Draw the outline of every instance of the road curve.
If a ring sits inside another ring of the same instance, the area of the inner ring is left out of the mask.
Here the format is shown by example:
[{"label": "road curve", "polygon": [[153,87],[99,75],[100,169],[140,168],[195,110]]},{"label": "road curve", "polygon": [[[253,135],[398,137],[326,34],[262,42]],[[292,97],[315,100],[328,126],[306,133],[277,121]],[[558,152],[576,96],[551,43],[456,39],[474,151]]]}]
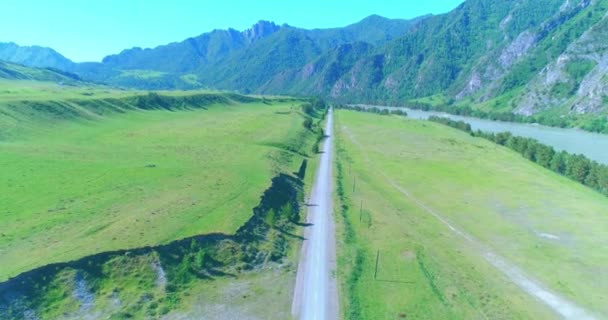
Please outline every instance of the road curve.
[{"label": "road curve", "polygon": [[323,144],[318,168],[308,203],[307,224],[309,224],[305,231],[305,239],[303,243],[300,260],[298,268],[292,308],[292,315],[298,319],[306,320],[339,319],[339,313],[337,287],[334,275],[336,266],[334,223],[332,213],[333,204],[332,197],[333,126],[333,113],[331,109],[327,116],[327,122],[325,130],[326,138]]}]

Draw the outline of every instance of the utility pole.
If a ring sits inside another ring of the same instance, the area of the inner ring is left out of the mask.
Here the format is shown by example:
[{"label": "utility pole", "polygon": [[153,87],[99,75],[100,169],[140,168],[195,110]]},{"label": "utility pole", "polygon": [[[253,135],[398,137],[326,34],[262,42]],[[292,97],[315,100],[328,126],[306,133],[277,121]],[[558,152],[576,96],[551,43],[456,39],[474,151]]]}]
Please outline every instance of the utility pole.
[{"label": "utility pole", "polygon": [[362,220],[362,214],[363,200],[361,200],[360,213],[360,223]]},{"label": "utility pole", "polygon": [[379,259],[379,251],[378,249],[377,254],[375,268],[374,276],[374,280],[376,280],[377,276],[378,267]]}]

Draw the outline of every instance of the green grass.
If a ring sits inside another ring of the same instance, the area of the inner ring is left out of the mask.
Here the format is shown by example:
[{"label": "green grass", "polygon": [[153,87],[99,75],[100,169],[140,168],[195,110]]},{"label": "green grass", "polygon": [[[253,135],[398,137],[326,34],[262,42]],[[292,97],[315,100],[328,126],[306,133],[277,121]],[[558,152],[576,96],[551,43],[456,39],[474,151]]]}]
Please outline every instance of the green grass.
[{"label": "green grass", "polygon": [[[608,221],[604,218],[608,200],[598,193],[529,162],[510,150],[433,123],[344,111],[337,111],[336,116],[339,190],[346,208],[341,216],[339,273],[346,316],[374,319],[417,318],[433,319],[446,318],[468,319],[473,318],[555,318],[549,309],[524,293],[483,259],[480,249],[452,231],[419,204],[424,205],[443,216],[449,223],[470,235],[488,249],[512,262],[552,290],[597,314],[607,314],[608,283],[598,278],[608,260],[608,253],[603,249],[608,243]],[[378,249],[380,253],[377,279],[373,280]],[[558,239],[544,238],[542,233],[556,235]],[[414,198],[409,198],[403,194],[404,189]]]},{"label": "green grass", "polygon": [[101,116],[93,120],[76,119],[72,120],[20,119],[17,125],[25,128],[10,139],[0,140],[0,203],[0,281],[45,264],[70,260],[105,251],[165,243],[189,236],[214,232],[232,233],[251,217],[251,209],[258,203],[261,192],[270,185],[270,180],[276,173],[297,169],[297,165],[290,163],[285,150],[278,147],[298,143],[303,129],[303,116],[293,107],[294,101],[275,102],[270,105],[261,102],[211,106],[208,110],[200,109],[180,111],[132,111]]},{"label": "green grass", "polygon": [[214,281],[206,281],[200,282],[187,291],[187,295],[179,309],[173,310],[168,314],[168,318],[180,318],[197,319],[203,315],[208,319],[291,319],[291,312],[292,296],[294,285],[296,264],[276,267],[273,270],[263,270],[263,272],[255,272],[244,275],[238,278],[221,278]]},{"label": "green grass", "polygon": [[441,94],[440,94],[435,95],[411,100],[413,102],[417,102],[429,104],[433,106],[444,104],[449,100],[445,96]]},{"label": "green grass", "polygon": [[32,68],[22,65],[5,61],[0,61],[0,79],[23,80],[31,80],[61,83],[73,85],[83,85],[83,84],[76,75],[60,71],[56,69],[38,68]]},{"label": "green grass", "polygon": [[197,75],[193,74],[187,74],[180,76],[180,79],[186,83],[192,85],[200,86],[201,85],[198,79]]},{"label": "green grass", "polygon": [[142,93],[134,90],[119,90],[97,85],[83,83],[78,85],[62,85],[56,82],[48,82],[25,80],[12,80],[0,79],[0,105],[4,105],[24,100],[31,101],[63,100],[70,99],[86,99],[117,98],[131,96]]},{"label": "green grass", "polygon": [[[235,277],[219,277],[209,281],[203,281],[193,282],[190,287],[184,290],[182,302],[167,314],[168,318],[199,318],[203,315],[209,319],[236,319],[240,318],[269,319],[291,319],[292,296],[295,285],[301,240],[289,238],[290,245],[283,260],[280,264],[270,264],[252,272],[239,274]],[[304,182],[306,187],[311,187],[318,162],[316,157],[311,157]],[[292,231],[302,237],[304,228],[300,227]],[[306,214],[304,208],[302,214]]]},{"label": "green grass", "polygon": [[125,71],[121,71],[121,73],[119,77],[132,77],[138,79],[148,80],[156,78],[160,78],[166,75],[166,73],[165,72],[146,70],[123,70]]}]

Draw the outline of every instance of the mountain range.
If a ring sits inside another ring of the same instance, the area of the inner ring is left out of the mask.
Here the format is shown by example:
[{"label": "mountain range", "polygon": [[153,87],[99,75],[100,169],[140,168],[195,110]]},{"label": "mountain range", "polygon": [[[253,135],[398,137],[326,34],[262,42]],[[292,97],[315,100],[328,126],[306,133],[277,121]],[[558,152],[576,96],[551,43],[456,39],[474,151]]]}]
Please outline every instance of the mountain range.
[{"label": "mountain range", "polygon": [[471,105],[486,110],[515,112],[524,115],[544,113],[559,114],[605,114],[608,110],[608,0],[468,0],[447,14],[424,16],[409,20],[388,19],[375,15],[343,28],[309,30],[261,21],[245,31],[230,30],[216,30],[188,39],[150,49],[132,48],[106,57],[99,63],[75,63],[50,48],[22,47],[12,43],[0,43],[0,59],[35,67],[48,67],[77,75],[85,80],[118,86],[145,89],[176,89],[209,88],[235,90],[245,93],[307,95],[321,95],[340,102],[397,104],[406,101],[433,98],[446,104]]},{"label": "mountain range", "polygon": [[42,81],[55,82],[64,84],[75,85],[82,83],[81,79],[77,75],[51,68],[32,68],[19,64],[0,61],[0,79],[17,80],[29,80]]}]

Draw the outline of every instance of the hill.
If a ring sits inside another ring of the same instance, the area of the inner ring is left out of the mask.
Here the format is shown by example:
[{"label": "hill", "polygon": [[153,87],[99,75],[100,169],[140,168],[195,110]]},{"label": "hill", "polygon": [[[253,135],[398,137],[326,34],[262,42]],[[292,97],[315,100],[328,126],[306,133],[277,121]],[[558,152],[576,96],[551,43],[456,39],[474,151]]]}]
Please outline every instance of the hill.
[{"label": "hill", "polygon": [[38,46],[20,46],[11,42],[6,43],[0,42],[0,59],[33,67],[57,68],[56,69],[68,70],[74,67],[75,63],[65,57],[51,48]]},{"label": "hill", "polygon": [[26,80],[47,81],[67,83],[72,83],[80,81],[80,78],[76,75],[56,69],[46,68],[33,68],[0,60],[0,79],[13,80]]},{"label": "hill", "polygon": [[285,70],[300,68],[326,52],[342,45],[357,42],[364,42],[374,45],[381,45],[401,35],[422,18],[411,20],[388,19],[374,15],[357,23],[341,28],[307,30],[286,25],[279,26],[272,22],[260,21],[247,30],[239,31],[233,29],[212,31],[180,42],[176,42],[150,49],[134,48],[124,50],[118,54],[105,57],[101,63],[73,63],[69,61],[60,65],[43,58],[51,52],[40,51],[38,47],[21,47],[11,44],[22,55],[37,57],[41,62],[20,59],[20,55],[6,55],[3,59],[37,67],[57,67],[63,70],[75,73],[87,80],[119,86],[146,89],[191,89],[205,87],[259,92],[259,86]]},{"label": "hill", "polygon": [[264,94],[323,95],[339,102],[398,104],[414,99],[437,97],[439,102],[457,107],[469,107],[487,112],[515,113],[526,116],[539,115],[556,119],[608,113],[608,81],[605,76],[608,60],[606,45],[608,0],[523,0],[507,1],[467,0],[449,13],[410,20],[388,19],[374,15],[354,24],[341,28],[309,30],[261,21],[246,31],[217,30],[178,42],[151,49],[134,48],[106,57],[101,63],[67,64],[62,69],[78,74],[85,79],[117,86],[145,89],[170,89],[217,88]]},{"label": "hill", "polygon": [[[322,94],[344,102],[364,101],[368,103],[399,104],[406,100],[438,95],[446,103],[496,112],[514,112],[526,116],[540,114],[556,117],[607,114],[608,88],[605,73],[608,59],[606,45],[608,3],[604,1],[567,1],[563,3],[549,0],[533,1],[528,0],[491,2],[486,0],[469,0],[448,14],[424,18],[401,37],[366,52],[349,48],[338,49],[345,57],[331,67],[330,73],[316,62],[299,69],[282,72],[260,88],[260,92],[284,92],[306,94]],[[323,83],[319,78],[332,80]]]},{"label": "hill", "polygon": [[[167,72],[190,72],[202,67],[223,64],[233,61],[244,52],[254,57],[261,47],[271,44],[287,46],[293,49],[301,48],[296,39],[305,39],[315,45],[319,51],[324,51],[341,44],[359,41],[363,41],[375,44],[381,44],[400,35],[407,30],[410,24],[407,20],[392,20],[376,16],[371,16],[358,23],[342,28],[306,30],[285,25],[280,26],[268,21],[260,21],[248,29],[241,32],[233,29],[223,30],[214,30],[186,40],[150,49],[133,48],[124,51],[119,54],[105,57],[101,63],[109,68],[152,70]],[[257,44],[267,39],[264,44]],[[283,57],[289,56],[283,52]]]}]

